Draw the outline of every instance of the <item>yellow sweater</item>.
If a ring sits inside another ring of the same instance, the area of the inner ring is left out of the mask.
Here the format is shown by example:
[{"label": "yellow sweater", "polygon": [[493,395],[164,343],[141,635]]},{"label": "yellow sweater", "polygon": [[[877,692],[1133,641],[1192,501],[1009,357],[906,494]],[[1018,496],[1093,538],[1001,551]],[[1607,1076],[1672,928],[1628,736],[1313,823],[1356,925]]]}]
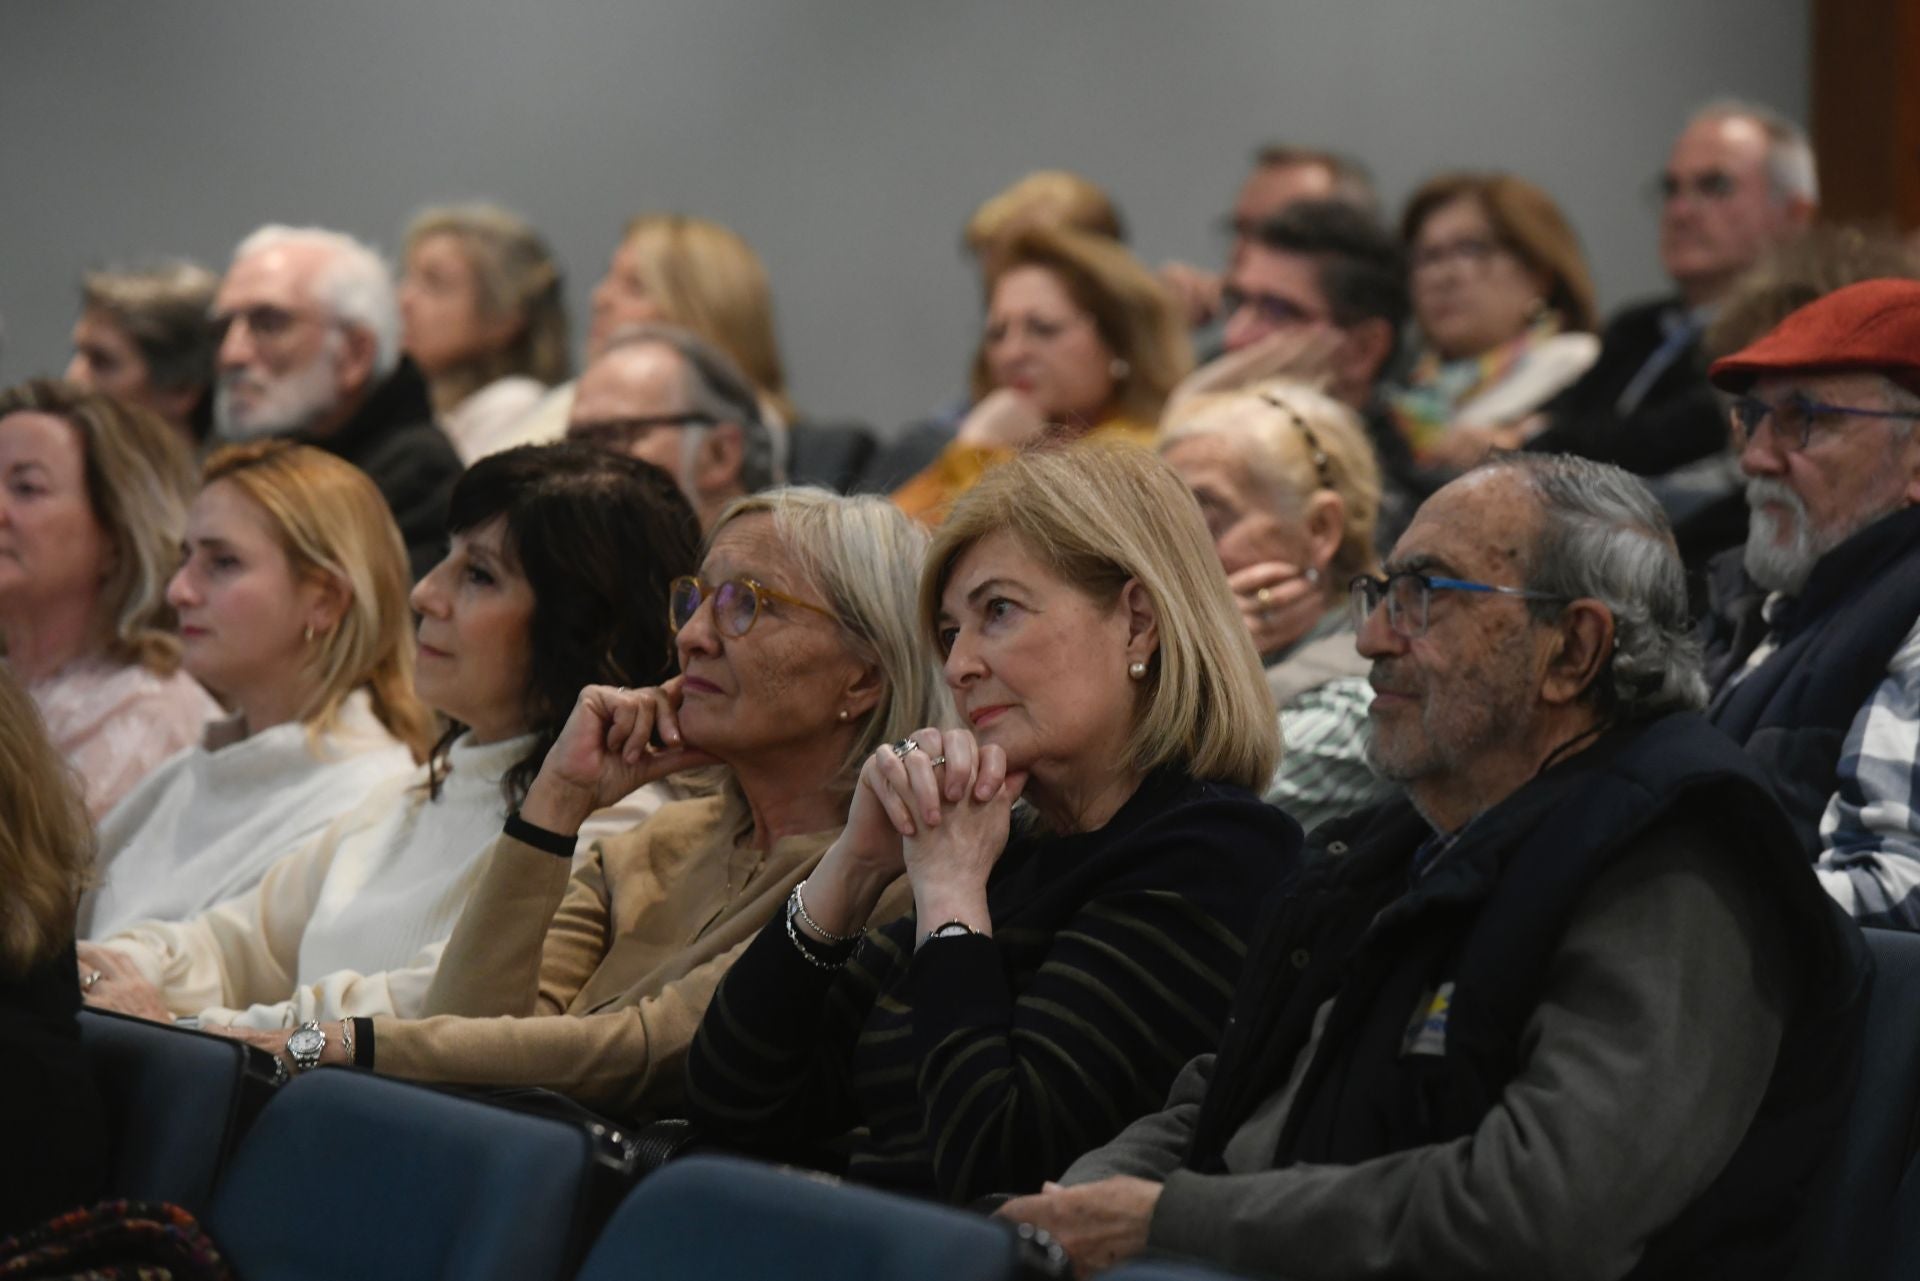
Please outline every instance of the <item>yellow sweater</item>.
[{"label": "yellow sweater", "polygon": [[[908,516],[932,528],[943,521],[955,499],[972,487],[988,469],[1014,457],[1018,451],[1004,447],[967,444],[951,441],[934,461],[892,493],[891,500]],[[1157,436],[1156,427],[1124,418],[1112,418],[1090,430],[1076,440],[1117,442],[1151,448]]]}]

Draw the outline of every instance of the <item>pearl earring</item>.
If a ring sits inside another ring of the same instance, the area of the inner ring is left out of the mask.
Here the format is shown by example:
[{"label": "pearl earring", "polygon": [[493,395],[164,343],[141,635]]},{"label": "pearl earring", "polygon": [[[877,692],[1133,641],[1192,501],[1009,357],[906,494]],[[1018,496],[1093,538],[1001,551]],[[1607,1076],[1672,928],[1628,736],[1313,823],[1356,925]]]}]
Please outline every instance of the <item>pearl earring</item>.
[{"label": "pearl earring", "polygon": [[1142,661],[1133,661],[1128,668],[1128,673],[1131,678],[1137,681],[1143,679],[1147,673],[1147,664]]},{"label": "pearl earring", "polygon": [[843,722],[849,721],[850,713],[848,709],[843,708],[838,711],[838,719]]}]

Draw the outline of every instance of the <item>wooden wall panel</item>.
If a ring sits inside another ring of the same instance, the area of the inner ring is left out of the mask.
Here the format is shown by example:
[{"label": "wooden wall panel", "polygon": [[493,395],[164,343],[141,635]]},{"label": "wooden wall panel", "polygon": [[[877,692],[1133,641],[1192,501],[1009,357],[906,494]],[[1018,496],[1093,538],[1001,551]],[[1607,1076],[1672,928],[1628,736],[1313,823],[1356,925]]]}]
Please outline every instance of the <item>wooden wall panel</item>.
[{"label": "wooden wall panel", "polygon": [[1819,158],[1824,214],[1833,220],[1891,222],[1906,230],[1920,229],[1920,0],[1813,0],[1812,133]]}]

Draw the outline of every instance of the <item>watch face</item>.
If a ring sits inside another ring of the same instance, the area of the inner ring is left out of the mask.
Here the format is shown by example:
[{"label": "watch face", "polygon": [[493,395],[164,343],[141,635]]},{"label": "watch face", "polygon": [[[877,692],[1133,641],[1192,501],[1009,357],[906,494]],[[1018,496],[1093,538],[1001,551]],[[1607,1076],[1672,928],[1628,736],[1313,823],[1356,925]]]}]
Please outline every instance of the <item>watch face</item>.
[{"label": "watch face", "polygon": [[303,1027],[292,1034],[287,1043],[288,1052],[297,1058],[308,1057],[317,1057],[325,1047],[325,1035],[319,1029]]}]

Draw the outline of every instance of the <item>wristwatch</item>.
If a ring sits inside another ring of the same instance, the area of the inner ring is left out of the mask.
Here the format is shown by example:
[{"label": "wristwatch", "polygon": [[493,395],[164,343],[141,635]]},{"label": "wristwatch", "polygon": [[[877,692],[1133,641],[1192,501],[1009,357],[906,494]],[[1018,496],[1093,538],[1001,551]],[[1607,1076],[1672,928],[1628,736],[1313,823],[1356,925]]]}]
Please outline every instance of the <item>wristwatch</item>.
[{"label": "wristwatch", "polygon": [[327,1036],[316,1021],[301,1023],[298,1028],[287,1040],[286,1047],[297,1068],[304,1072],[317,1067],[327,1043]]},{"label": "wristwatch", "polygon": [[948,938],[980,935],[980,931],[959,920],[951,920],[929,931],[924,936],[923,941]]}]

